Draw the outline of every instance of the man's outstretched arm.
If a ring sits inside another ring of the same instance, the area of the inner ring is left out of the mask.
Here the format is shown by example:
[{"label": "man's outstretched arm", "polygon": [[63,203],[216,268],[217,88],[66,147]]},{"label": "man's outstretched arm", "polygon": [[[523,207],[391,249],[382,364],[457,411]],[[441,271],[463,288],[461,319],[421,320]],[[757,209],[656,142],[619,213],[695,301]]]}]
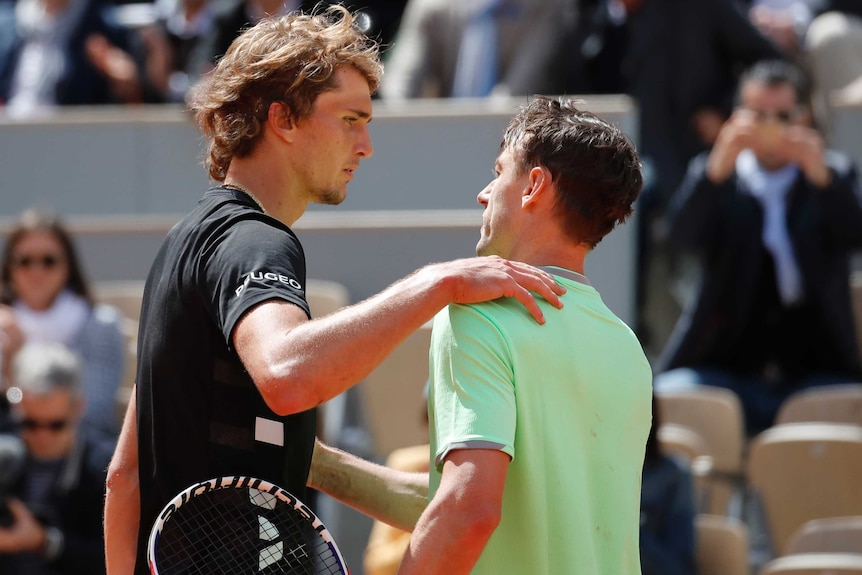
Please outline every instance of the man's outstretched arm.
[{"label": "man's outstretched arm", "polygon": [[399,344],[450,303],[474,303],[506,297],[516,298],[541,324],[545,319],[536,298],[543,298],[558,307],[563,307],[559,297],[565,290],[549,274],[532,266],[491,256],[471,258],[426,266],[374,296],[322,318],[309,321],[302,309],[290,303],[274,300],[265,302],[252,309],[240,319],[233,333],[234,347],[270,408],[278,414],[286,415],[310,409],[332,398],[360,381],[382,362]]},{"label": "man's outstretched arm", "polygon": [[351,454],[323,444],[318,441],[315,445],[308,485],[376,519],[405,531],[412,531],[427,504],[428,488],[428,473],[403,471],[376,464]]}]

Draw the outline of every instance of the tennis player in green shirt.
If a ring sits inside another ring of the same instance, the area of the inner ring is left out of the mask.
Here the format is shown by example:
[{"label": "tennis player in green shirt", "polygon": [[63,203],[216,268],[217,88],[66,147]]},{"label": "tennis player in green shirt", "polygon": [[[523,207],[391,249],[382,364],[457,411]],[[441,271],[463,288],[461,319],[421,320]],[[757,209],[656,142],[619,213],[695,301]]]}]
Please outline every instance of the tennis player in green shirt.
[{"label": "tennis player in green shirt", "polygon": [[490,574],[575,573],[582,575],[640,575],[639,535],[640,483],[645,446],[651,422],[651,368],[631,329],[609,310],[585,274],[585,258],[606,234],[629,216],[643,183],[637,152],[619,129],[589,112],[579,110],[573,101],[534,97],[513,119],[507,130],[495,166],[495,178],[477,197],[485,212],[477,252],[481,256],[496,255],[542,267],[567,289],[562,310],[546,308],[546,324],[539,325],[517,304],[504,300],[468,305],[450,305],[435,317],[430,355],[429,421],[430,425],[430,475],[401,473],[366,462],[318,443],[310,484],[384,521],[413,532],[399,574]]}]

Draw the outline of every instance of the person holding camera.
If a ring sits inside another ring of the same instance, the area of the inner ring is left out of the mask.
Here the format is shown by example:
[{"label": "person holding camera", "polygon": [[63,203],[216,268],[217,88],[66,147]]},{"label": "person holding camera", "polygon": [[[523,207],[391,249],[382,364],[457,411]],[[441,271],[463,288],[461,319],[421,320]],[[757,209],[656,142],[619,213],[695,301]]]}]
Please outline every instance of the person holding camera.
[{"label": "person holding camera", "polygon": [[[102,510],[107,466],[113,450],[113,443],[102,439],[95,440],[80,426],[84,403],[81,387],[81,366],[76,355],[59,343],[26,344],[16,355],[12,369],[11,407],[27,452],[13,458],[14,450],[4,449],[4,472],[0,474],[9,485],[5,499],[5,517],[0,518],[0,572],[4,575],[97,575],[105,572],[104,545],[102,533]],[[15,478],[6,477],[13,466],[21,469]]]},{"label": "person holding camera", "polygon": [[789,395],[804,388],[862,380],[862,370],[853,321],[849,283],[849,258],[853,250],[862,248],[862,204],[856,170],[846,155],[825,149],[823,137],[812,127],[806,79],[799,69],[785,61],[759,61],[741,77],[737,109],[722,127],[713,150],[692,160],[686,177],[669,210],[670,242],[674,247],[698,252],[703,259],[700,287],[678,322],[659,361],[655,387],[658,391],[701,384],[729,388],[739,395],[750,435],[771,426],[779,407]]}]

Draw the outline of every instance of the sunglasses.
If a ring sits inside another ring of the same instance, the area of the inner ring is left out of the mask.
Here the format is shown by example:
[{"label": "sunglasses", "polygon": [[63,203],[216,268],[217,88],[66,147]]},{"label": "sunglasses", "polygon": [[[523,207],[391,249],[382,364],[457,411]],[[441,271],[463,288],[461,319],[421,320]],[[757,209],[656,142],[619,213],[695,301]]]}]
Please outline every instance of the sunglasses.
[{"label": "sunglasses", "polygon": [[30,418],[25,418],[20,423],[22,428],[27,431],[36,431],[42,429],[56,433],[65,430],[68,426],[70,422],[66,419],[55,419],[42,421]]},{"label": "sunglasses", "polygon": [[22,255],[13,258],[12,265],[18,268],[29,269],[35,266],[40,266],[45,269],[52,269],[60,265],[64,261],[60,256],[52,254],[47,254],[42,256],[28,255]]}]

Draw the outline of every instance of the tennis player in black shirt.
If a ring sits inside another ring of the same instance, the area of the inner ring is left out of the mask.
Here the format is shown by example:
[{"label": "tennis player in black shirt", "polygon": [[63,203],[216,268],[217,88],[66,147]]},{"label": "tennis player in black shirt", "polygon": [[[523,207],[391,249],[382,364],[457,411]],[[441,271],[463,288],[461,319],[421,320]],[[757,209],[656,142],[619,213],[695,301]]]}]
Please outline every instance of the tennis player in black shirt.
[{"label": "tennis player in black shirt", "polygon": [[145,550],[148,533],[157,513],[175,493],[195,482],[222,475],[253,475],[280,485],[303,498],[316,428],[313,408],[359,382],[403,340],[450,302],[467,303],[515,296],[539,322],[545,321],[531,291],[559,306],[562,289],[543,270],[493,257],[475,258],[426,266],[367,300],[312,322],[305,296],[306,270],[302,246],[290,228],[310,203],[340,204],[360,162],[373,153],[368,127],[372,114],[371,96],[382,74],[377,45],[360,33],[350,12],[336,5],[317,15],[296,14],[265,20],[240,35],[210,77],[201,85],[191,106],[208,143],[208,174],[220,185],[207,191],[195,209],[170,231],[159,252],[147,279],[140,326],[137,384],[109,472],[105,517],[107,566],[110,575],[148,574]]}]

